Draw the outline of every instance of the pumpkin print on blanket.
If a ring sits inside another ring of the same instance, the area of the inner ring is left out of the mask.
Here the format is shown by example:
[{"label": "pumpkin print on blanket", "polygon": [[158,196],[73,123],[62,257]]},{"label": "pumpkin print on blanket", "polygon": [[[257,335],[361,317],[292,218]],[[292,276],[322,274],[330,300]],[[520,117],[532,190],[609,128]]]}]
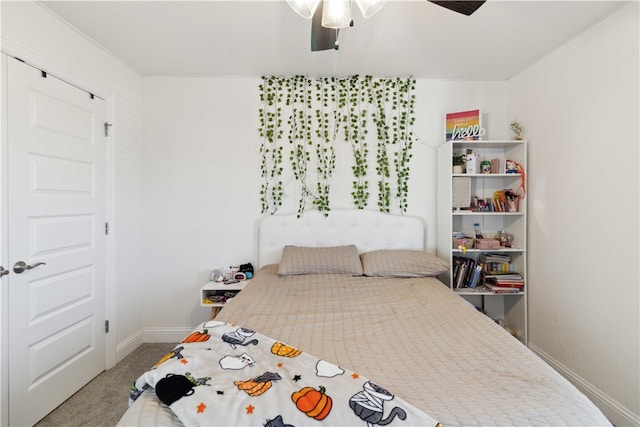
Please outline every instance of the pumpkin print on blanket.
[{"label": "pumpkin print on blanket", "polygon": [[290,358],[296,357],[302,353],[302,351],[290,346],[280,342],[275,342],[271,348],[271,352],[279,356],[288,357],[292,357]]},{"label": "pumpkin print on blanket", "polygon": [[293,393],[291,397],[297,408],[308,416],[317,420],[323,420],[330,413],[332,406],[332,398],[325,394],[325,386],[320,386],[317,390],[311,387],[305,387],[298,391]]},{"label": "pumpkin print on blanket", "polygon": [[188,343],[201,342],[208,341],[210,337],[210,336],[207,329],[203,329],[203,331],[202,332],[196,331],[193,332],[186,337],[181,343]]},{"label": "pumpkin print on blanket", "polygon": [[234,383],[238,388],[240,390],[244,390],[248,395],[253,396],[258,396],[262,394],[272,387],[273,381],[281,380],[282,378],[279,374],[270,372],[266,372],[258,377],[245,381],[235,381]]}]

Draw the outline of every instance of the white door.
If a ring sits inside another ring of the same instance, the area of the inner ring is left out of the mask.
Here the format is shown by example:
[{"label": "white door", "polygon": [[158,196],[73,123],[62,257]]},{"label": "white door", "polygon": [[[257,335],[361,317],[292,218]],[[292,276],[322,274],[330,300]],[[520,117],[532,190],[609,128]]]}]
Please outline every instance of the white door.
[{"label": "white door", "polygon": [[[11,272],[5,279],[9,288],[9,425],[33,425],[106,368],[105,332],[105,237],[104,232],[105,184],[104,101],[10,57],[8,68],[8,119],[7,123],[8,195],[8,268]],[[22,260],[28,267],[21,273],[15,272],[14,265]]]}]

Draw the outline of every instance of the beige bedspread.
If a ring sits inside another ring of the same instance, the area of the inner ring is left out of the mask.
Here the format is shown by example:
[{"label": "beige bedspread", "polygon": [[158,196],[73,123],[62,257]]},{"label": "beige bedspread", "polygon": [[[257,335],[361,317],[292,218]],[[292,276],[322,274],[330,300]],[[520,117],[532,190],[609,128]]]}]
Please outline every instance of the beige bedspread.
[{"label": "beige bedspread", "polygon": [[407,278],[403,279],[352,277],[347,275],[310,275],[278,277],[276,265],[268,265],[262,269],[240,295],[229,302],[216,319],[239,324],[275,338],[342,367],[359,373],[394,391],[405,400],[435,417],[445,425],[608,425],[606,418],[583,394],[512,336],[434,278]]},{"label": "beige bedspread", "polygon": [[[434,278],[403,279],[352,277],[345,275],[314,275],[277,277],[277,266],[269,265],[260,270],[250,284],[219,313],[216,319],[250,328],[369,378],[449,427],[457,425],[491,426],[602,426],[610,424],[600,411],[578,390],[514,337]],[[125,426],[181,425],[179,421],[167,406],[159,402],[153,390],[146,390],[133,404],[117,425]]]}]

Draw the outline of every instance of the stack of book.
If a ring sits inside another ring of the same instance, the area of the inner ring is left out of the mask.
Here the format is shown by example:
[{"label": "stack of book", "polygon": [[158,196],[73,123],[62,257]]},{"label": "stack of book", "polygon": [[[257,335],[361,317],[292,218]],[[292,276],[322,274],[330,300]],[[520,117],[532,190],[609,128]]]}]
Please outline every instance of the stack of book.
[{"label": "stack of book", "polygon": [[484,253],[479,257],[485,266],[485,274],[494,274],[515,273],[516,269],[515,265],[511,261],[511,257],[508,255],[488,253]]},{"label": "stack of book", "polygon": [[484,279],[484,286],[496,293],[516,293],[521,292],[524,287],[524,278],[518,273],[511,274],[495,274],[493,275],[485,274]]}]

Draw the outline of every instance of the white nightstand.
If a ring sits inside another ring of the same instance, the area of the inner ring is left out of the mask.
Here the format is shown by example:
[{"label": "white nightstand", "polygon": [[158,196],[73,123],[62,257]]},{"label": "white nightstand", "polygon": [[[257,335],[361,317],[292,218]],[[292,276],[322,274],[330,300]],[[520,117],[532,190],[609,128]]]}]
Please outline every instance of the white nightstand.
[{"label": "white nightstand", "polygon": [[239,293],[251,280],[245,280],[236,283],[228,284],[221,282],[208,281],[200,290],[200,305],[204,307],[211,307],[210,319],[214,319],[217,314],[227,301]]}]

